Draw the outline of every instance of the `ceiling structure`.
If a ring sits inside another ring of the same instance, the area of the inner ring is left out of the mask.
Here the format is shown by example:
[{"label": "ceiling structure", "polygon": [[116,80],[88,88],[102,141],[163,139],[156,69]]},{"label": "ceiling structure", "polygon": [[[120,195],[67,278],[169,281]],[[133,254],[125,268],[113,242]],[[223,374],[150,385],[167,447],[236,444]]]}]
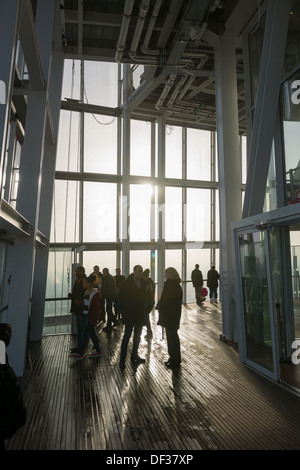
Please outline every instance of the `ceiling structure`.
[{"label": "ceiling structure", "polygon": [[[165,116],[167,125],[184,125],[201,129],[216,130],[214,55],[213,38],[223,34],[230,23],[236,27],[237,19],[241,29],[244,25],[243,21],[257,10],[257,1],[221,0],[60,0],[60,8],[64,53],[67,58],[112,62],[130,65],[133,72],[141,65],[145,67],[138,83],[129,82],[128,88],[129,93],[126,107],[132,118],[153,121],[161,116]],[[236,53],[239,119],[241,134],[246,131],[242,52],[241,45],[237,45]],[[114,113],[121,115],[124,109],[118,108]],[[70,107],[70,104],[62,103],[62,107]]]}]

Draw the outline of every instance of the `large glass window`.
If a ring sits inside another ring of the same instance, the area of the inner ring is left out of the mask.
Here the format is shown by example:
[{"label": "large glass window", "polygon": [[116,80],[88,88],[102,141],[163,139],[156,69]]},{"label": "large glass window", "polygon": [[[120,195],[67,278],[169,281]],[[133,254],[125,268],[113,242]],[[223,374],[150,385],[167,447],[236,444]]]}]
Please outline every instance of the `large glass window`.
[{"label": "large glass window", "polygon": [[79,123],[80,115],[78,112],[73,112],[61,110],[60,114],[60,118],[57,149],[56,170],[59,171],[69,171],[76,172],[80,171],[80,121]]},{"label": "large glass window", "polygon": [[83,210],[83,242],[116,242],[117,199],[116,184],[112,183],[103,183],[85,182],[84,185]]},{"label": "large glass window", "polygon": [[177,127],[173,127],[167,126],[166,131],[166,154],[165,159],[166,163],[165,170],[165,174],[166,178],[182,178],[182,128]]},{"label": "large glass window", "polygon": [[117,174],[117,119],[106,116],[90,114],[86,113],[84,117],[84,171],[86,172],[108,174]]},{"label": "large glass window", "polygon": [[187,241],[194,241],[201,242],[206,241],[210,239],[210,194],[210,190],[206,189],[199,189],[191,188],[187,190],[186,220],[186,237]]},{"label": "large glass window", "polygon": [[84,61],[84,101],[91,104],[104,106],[114,108],[118,106],[118,63],[106,63],[95,61]]},{"label": "large glass window", "polygon": [[103,270],[103,268],[108,268],[111,275],[115,276],[115,270],[117,266],[116,263],[116,251],[114,250],[108,251],[110,250],[100,250],[96,251],[83,251],[83,265],[85,269],[87,275],[91,274],[95,265],[99,266],[101,273]]},{"label": "large glass window", "polygon": [[43,334],[71,333],[71,327],[70,302],[67,297],[69,292],[72,290],[72,250],[67,248],[65,249],[49,249],[48,270],[46,290],[46,298],[44,314]]},{"label": "large glass window", "polygon": [[151,126],[147,123],[143,121],[139,121],[131,120],[131,141],[130,164],[130,175],[151,176]]},{"label": "large glass window", "polygon": [[151,200],[153,191],[153,187],[150,185],[130,185],[130,227],[129,231],[130,237],[130,241],[150,241],[151,233],[150,235],[151,229],[150,225],[151,215]]},{"label": "large glass window", "polygon": [[281,91],[281,106],[285,156],[286,178],[287,200],[289,202],[293,202],[300,198],[300,155],[299,153],[300,143],[300,73],[299,71],[283,84]]},{"label": "large glass window", "polygon": [[78,203],[79,199],[79,182],[74,181],[56,180],[55,182],[54,201],[53,201],[51,233],[50,242],[79,242],[79,207]]},{"label": "large glass window", "polygon": [[182,189],[175,187],[166,187],[165,192],[165,209],[164,213],[165,219],[165,239],[168,241],[182,241],[182,219],[183,221],[182,212]]},{"label": "large glass window", "polygon": [[207,131],[203,131],[194,129],[187,129],[187,179],[200,180],[210,180],[211,151],[211,133]]}]

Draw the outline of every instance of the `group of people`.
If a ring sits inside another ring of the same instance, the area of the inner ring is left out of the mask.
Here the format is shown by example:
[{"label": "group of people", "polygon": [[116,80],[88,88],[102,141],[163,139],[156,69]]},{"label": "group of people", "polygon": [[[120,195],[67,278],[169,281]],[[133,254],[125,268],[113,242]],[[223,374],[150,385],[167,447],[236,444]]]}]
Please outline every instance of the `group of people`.
[{"label": "group of people", "polygon": [[[96,265],[92,274],[86,277],[84,267],[80,266],[76,268],[76,279],[69,297],[71,301],[71,312],[75,315],[77,332],[77,345],[69,356],[81,360],[90,338],[93,343],[93,350],[90,354],[89,358],[101,357],[100,341],[95,327],[101,321],[107,321],[107,326],[103,329],[114,328],[120,320],[125,327],[120,350],[120,359],[119,364],[121,368],[125,367],[129,341],[133,333],[133,341],[131,353],[131,363],[140,364],[145,362],[144,358],[140,357],[138,353],[143,327],[146,326],[148,339],[153,336],[149,315],[155,305],[155,284],[151,278],[149,269],[143,270],[142,266],[136,265],[130,275],[126,278],[121,273],[119,268],[116,269],[116,275],[112,276],[106,267],[101,274],[99,269]],[[165,363],[168,368],[178,366],[181,362],[180,343],[178,333],[180,323],[183,294],[179,275],[175,268],[170,267],[165,270],[165,281],[162,293],[156,307],[159,313],[158,324],[165,328],[166,333],[169,357]]]},{"label": "group of people", "polygon": [[[199,268],[199,264],[196,264],[194,269],[191,274],[192,283],[195,290],[196,301],[199,306],[205,299],[205,295],[202,294],[207,294],[207,292],[203,292],[204,288],[204,282],[202,273]],[[213,265],[207,273],[207,286],[209,289],[209,294],[210,302],[216,302],[218,298],[218,287],[220,276],[214,265]]]}]

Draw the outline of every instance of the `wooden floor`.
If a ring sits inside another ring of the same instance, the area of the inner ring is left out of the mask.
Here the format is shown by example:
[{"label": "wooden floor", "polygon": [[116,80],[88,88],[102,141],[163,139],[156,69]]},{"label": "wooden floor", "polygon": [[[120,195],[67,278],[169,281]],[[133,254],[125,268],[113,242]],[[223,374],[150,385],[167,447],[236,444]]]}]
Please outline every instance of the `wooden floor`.
[{"label": "wooden floor", "polygon": [[300,450],[299,424],[300,420],[300,395],[259,375],[239,362],[236,347],[220,340],[221,329],[221,304],[211,304],[207,301],[200,309],[195,303],[184,307],[180,332],[183,362],[178,370],[168,370],[163,362],[168,358],[165,338],[162,339],[161,328],[155,325],[157,312],[152,313],[154,336],[150,342],[143,335],[139,353],[146,358],[146,363],[135,367],[130,364],[130,347],[125,371],[119,368],[119,352],[123,329],[122,324],[110,333],[101,331],[99,335],[103,354],[102,358],[77,362],[69,358],[69,349],[75,344],[72,335],[47,336],[40,342],[30,344],[26,369],[21,385],[28,412],[27,424],[7,443],[6,448],[12,450],[85,450],[128,451],[247,450]]}]

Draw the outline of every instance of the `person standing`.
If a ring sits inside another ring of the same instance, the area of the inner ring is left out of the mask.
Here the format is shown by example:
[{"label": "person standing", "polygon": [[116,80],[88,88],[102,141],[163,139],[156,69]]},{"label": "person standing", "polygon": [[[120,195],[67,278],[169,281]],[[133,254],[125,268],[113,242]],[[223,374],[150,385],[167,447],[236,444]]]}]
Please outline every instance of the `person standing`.
[{"label": "person standing", "polygon": [[121,274],[121,270],[118,266],[115,271],[116,271],[116,275],[114,276],[116,285],[116,291],[114,301],[114,306],[116,321],[117,323],[120,322],[122,313],[121,310],[119,303],[118,296],[120,286],[125,279],[125,276]]},{"label": "person standing", "polygon": [[[93,272],[92,274],[96,276],[95,288],[97,286],[100,292],[100,294],[102,292],[103,278],[103,274],[102,274],[98,265],[95,265],[93,268]],[[105,322],[105,300],[101,294],[101,306],[100,322]]]},{"label": "person standing", "polygon": [[201,271],[199,268],[199,264],[196,264],[194,269],[191,274],[191,278],[192,280],[193,286],[195,289],[196,301],[198,305],[200,305],[202,292],[203,282],[203,276]]},{"label": "person standing", "polygon": [[181,356],[180,341],[178,333],[178,330],[180,326],[183,292],[180,284],[182,282],[178,273],[175,268],[170,267],[165,270],[165,277],[166,279],[161,296],[156,308],[158,309],[159,315],[158,323],[157,324],[165,328],[166,333],[169,358],[165,363],[165,365],[170,368],[178,366],[181,362]]},{"label": "person standing", "polygon": [[151,277],[150,276],[150,270],[147,268],[143,273],[143,277],[146,282],[147,282],[149,297],[149,302],[146,307],[146,314],[147,312],[146,323],[147,333],[144,337],[150,339],[154,336],[153,335],[150,319],[150,314],[155,304],[154,298],[155,296],[155,284]]},{"label": "person standing", "polygon": [[214,264],[207,274],[207,286],[209,289],[210,302],[217,301],[218,293],[218,280],[220,279],[220,275],[219,274],[215,268]]},{"label": "person standing", "polygon": [[125,362],[127,354],[128,344],[133,331],[133,344],[131,354],[131,362],[137,364],[144,363],[145,359],[139,357],[138,352],[142,330],[144,325],[146,325],[146,306],[149,295],[146,282],[143,278],[143,269],[141,265],[136,265],[133,270],[133,273],[129,275],[125,281],[121,284],[118,298],[119,300],[122,312],[122,321],[125,326],[124,333],[121,345],[120,360],[119,364],[121,368],[125,368]]},{"label": "person standing", "polygon": [[114,326],[115,322],[115,315],[113,311],[113,304],[115,296],[116,290],[116,285],[114,277],[109,273],[109,268],[103,268],[103,276],[102,297],[105,301],[105,304],[107,316],[107,324],[104,330],[110,330]]},{"label": "person standing", "polygon": [[[78,342],[82,331],[83,325],[83,299],[85,290],[83,286],[83,279],[86,277],[85,272],[85,268],[82,266],[77,266],[75,273],[76,279],[72,288],[72,292],[68,294],[68,298],[71,299],[71,305],[70,312],[75,315],[77,338],[77,347],[78,347]],[[73,348],[76,350],[77,348]]]},{"label": "person standing", "polygon": [[82,331],[79,340],[78,351],[71,354],[70,357],[77,359],[83,359],[83,354],[89,338],[93,341],[94,347],[96,351],[90,354],[89,358],[101,357],[102,355],[100,348],[100,343],[99,338],[95,330],[98,320],[99,322],[101,308],[100,303],[101,294],[95,284],[96,276],[91,275],[83,280],[83,285],[85,290],[84,295],[83,318],[84,318]]}]

